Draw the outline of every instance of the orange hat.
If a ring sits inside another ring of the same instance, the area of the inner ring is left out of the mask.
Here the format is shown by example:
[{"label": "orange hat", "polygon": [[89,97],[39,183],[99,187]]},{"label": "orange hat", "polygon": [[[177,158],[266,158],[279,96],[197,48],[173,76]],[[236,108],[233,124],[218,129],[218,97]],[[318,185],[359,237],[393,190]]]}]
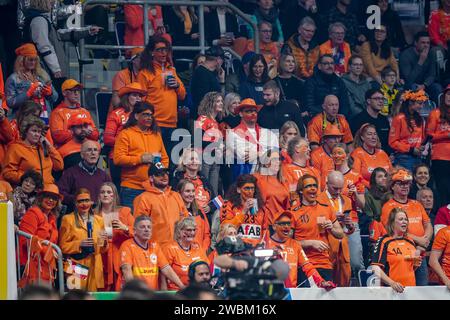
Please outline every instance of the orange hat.
[{"label": "orange hat", "polygon": [[281,217],[285,216],[289,218],[292,222],[293,216],[293,214],[289,211],[282,211],[282,213],[281,211],[275,219],[274,222],[278,221]]},{"label": "orange hat", "polygon": [[45,184],[42,190],[39,191],[38,194],[45,193],[49,193],[57,196],[61,201],[63,198],[63,194],[62,196],[59,192],[58,186],[54,184]]},{"label": "orange hat", "polygon": [[33,57],[37,57],[38,55],[38,53],[34,44],[30,43],[26,43],[16,49],[15,52],[17,56]]},{"label": "orange hat", "polygon": [[403,169],[399,169],[398,171],[393,174],[391,179],[393,183],[394,182],[401,181],[401,182],[408,181],[412,181],[413,179],[413,178],[407,170]]},{"label": "orange hat", "polygon": [[136,48],[133,48],[128,52],[131,60],[135,59],[138,55],[144,51],[144,48],[138,47],[134,47]]},{"label": "orange hat", "polygon": [[245,98],[247,99],[242,100],[240,104],[236,107],[235,112],[235,114],[237,114],[246,108],[256,108],[257,112],[259,112],[262,107],[262,105],[257,105],[255,101],[254,100],[250,98]]},{"label": "orange hat", "polygon": [[89,119],[83,114],[79,113],[70,117],[68,121],[68,128],[70,128],[73,126],[81,126],[84,124],[89,124],[93,125],[92,121]]},{"label": "orange hat", "polygon": [[81,89],[83,88],[83,85],[77,81],[73,79],[68,79],[64,81],[61,87],[61,91],[69,90],[77,87]]},{"label": "orange hat", "polygon": [[141,84],[137,82],[133,82],[119,89],[119,97],[121,97],[126,94],[133,93],[138,93],[144,96],[144,95],[148,94],[147,93],[141,85]]},{"label": "orange hat", "polygon": [[344,135],[337,126],[333,125],[328,125],[325,129],[323,135],[323,137],[328,136],[342,136]]},{"label": "orange hat", "polygon": [[402,95],[402,99],[405,101],[409,100],[414,101],[426,101],[428,100],[428,96],[426,95],[425,91],[421,89],[422,90],[413,91],[409,90],[405,91]]}]

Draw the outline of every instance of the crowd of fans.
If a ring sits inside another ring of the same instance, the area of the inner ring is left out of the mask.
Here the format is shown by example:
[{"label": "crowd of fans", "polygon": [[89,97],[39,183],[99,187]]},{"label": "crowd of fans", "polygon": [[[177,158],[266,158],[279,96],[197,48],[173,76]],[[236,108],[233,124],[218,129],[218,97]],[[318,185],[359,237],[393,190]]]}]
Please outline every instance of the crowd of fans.
[{"label": "crowd of fans", "polygon": [[[42,280],[55,285],[57,254],[41,240],[48,240],[62,248],[66,287],[94,291],[117,291],[134,279],[142,279],[151,290],[184,290],[192,282],[207,283],[215,269],[221,241],[228,237],[239,237],[248,245],[277,249],[290,268],[285,287],[309,286],[311,280],[323,288],[357,286],[358,272],[371,266],[380,276],[382,283],[401,293],[405,286],[445,285],[450,289],[450,71],[439,61],[440,57],[448,57],[450,0],[441,0],[439,9],[431,13],[429,24],[407,43],[399,17],[386,0],[368,1],[337,0],[333,5],[321,0],[275,1],[229,1],[248,14],[258,26],[260,54],[255,53],[254,30],[224,7],[206,8],[206,39],[211,48],[193,58],[192,69],[182,75],[175,69],[174,61],[185,53],[172,52],[172,45],[196,45],[198,41],[198,17],[194,6],[150,7],[148,16],[151,30],[147,46],[129,51],[129,67],[118,72],[112,82],[113,95],[104,130],[100,131],[90,107],[81,105],[82,82],[67,77],[66,53],[57,51],[61,45],[51,8],[62,7],[57,1],[31,1],[24,13],[24,42],[15,49],[14,69],[3,63],[7,78],[0,80],[0,199],[13,201],[16,228],[33,236],[29,239],[20,237],[20,287]],[[144,45],[142,6],[128,4],[124,6],[125,44],[136,46]],[[382,14],[381,25],[369,31],[359,7],[362,3],[379,5]],[[101,24],[107,6],[87,7],[86,18]],[[91,27],[85,32],[71,37],[88,37],[85,41],[101,41],[103,28]],[[243,59],[230,59],[226,48],[233,48]],[[243,271],[242,263],[230,261],[230,267]]]}]

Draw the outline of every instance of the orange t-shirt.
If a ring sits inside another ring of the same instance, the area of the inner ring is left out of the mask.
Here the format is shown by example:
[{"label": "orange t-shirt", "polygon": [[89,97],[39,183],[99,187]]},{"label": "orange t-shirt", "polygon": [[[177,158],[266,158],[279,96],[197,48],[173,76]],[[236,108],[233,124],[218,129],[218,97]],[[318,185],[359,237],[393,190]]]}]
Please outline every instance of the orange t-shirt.
[{"label": "orange t-shirt", "polygon": [[[163,247],[163,251],[170,265],[175,272],[183,283],[183,284],[188,285],[189,283],[189,279],[188,275],[189,265],[193,262],[199,260],[206,261],[209,265],[209,261],[204,248],[201,247],[198,243],[194,242],[191,245],[190,249],[187,251],[183,250],[177,242],[174,241]],[[179,290],[179,287],[168,279],[167,278],[168,290]]]},{"label": "orange t-shirt", "polygon": [[413,259],[416,248],[412,239],[404,238],[396,239],[387,235],[386,235],[379,239],[375,247],[372,258],[372,265],[379,265],[391,279],[405,286],[416,286],[414,268],[414,263]]},{"label": "orange t-shirt", "polygon": [[335,122],[331,122],[327,120],[323,112],[318,114],[309,122],[307,127],[308,139],[311,143],[320,144],[325,130],[328,125],[333,125],[337,126],[344,135],[342,141],[347,144],[353,142],[353,136],[351,132],[350,127],[347,121],[343,115],[337,115]]},{"label": "orange t-shirt", "polygon": [[427,122],[426,130],[426,134],[432,137],[432,143],[431,160],[441,160],[450,161],[450,123],[442,121],[440,118],[440,110],[435,108],[429,115]]},{"label": "orange t-shirt", "polygon": [[392,210],[397,207],[402,208],[406,212],[409,222],[408,229],[408,233],[420,237],[424,236],[425,232],[425,223],[431,222],[422,204],[415,200],[408,199],[405,204],[399,202],[392,198],[384,204],[382,208],[381,221],[386,228],[388,220],[389,215]]},{"label": "orange t-shirt", "polygon": [[393,118],[390,129],[388,141],[390,146],[394,151],[402,153],[408,153],[412,147],[420,147],[425,137],[424,130],[425,125],[424,121],[420,127],[415,126],[417,125],[412,120],[412,126],[413,130],[411,131],[407,124],[406,116],[402,112]]},{"label": "orange t-shirt", "polygon": [[[325,204],[318,203],[313,206],[305,206],[303,205],[293,210],[294,216],[294,239],[298,241],[305,240],[320,240],[328,244],[329,244],[327,235],[327,231],[321,233],[317,223],[317,218],[320,217],[330,220],[334,223],[337,219],[331,207]],[[330,255],[328,251],[321,252],[312,248],[305,248],[304,250],[311,263],[313,264],[315,268],[332,269],[333,267],[330,257]]]},{"label": "orange t-shirt", "polygon": [[223,224],[227,223],[235,225],[237,230],[237,234],[241,237],[243,241],[250,244],[254,246],[261,242],[261,238],[262,240],[266,229],[266,222],[264,218],[264,213],[260,208],[256,215],[246,214],[243,213],[243,206],[236,207],[230,202],[228,200],[220,210],[220,223]]},{"label": "orange t-shirt", "polygon": [[186,174],[184,178],[188,180],[194,184],[195,192],[195,198],[199,207],[199,208],[203,208],[205,206],[210,202],[211,198],[210,192],[205,188],[203,183],[201,179],[197,176],[197,178],[195,179],[191,179]]},{"label": "orange t-shirt", "polygon": [[279,242],[275,240],[271,237],[267,237],[265,247],[268,249],[277,249],[278,253],[282,256],[283,260],[289,265],[289,270],[288,279],[289,287],[295,288],[297,285],[297,278],[298,268],[309,262],[308,258],[306,255],[299,242],[298,242],[293,239],[289,238],[283,243]]},{"label": "orange t-shirt", "polygon": [[324,147],[319,147],[311,152],[311,162],[314,167],[320,172],[321,179],[320,184],[323,188],[325,188],[327,176],[331,171],[335,170],[335,165],[333,160],[329,154],[322,148]]},{"label": "orange t-shirt", "polygon": [[389,172],[392,168],[392,164],[389,157],[386,152],[380,149],[376,149],[373,154],[368,153],[364,148],[358,147],[350,154],[354,161],[352,167],[354,171],[359,172],[365,180],[370,181],[371,174],[378,166],[384,169]]},{"label": "orange t-shirt", "polygon": [[318,179],[319,183],[319,190],[320,188],[321,176],[319,170],[311,166],[307,166],[303,167],[293,162],[292,163],[286,164],[282,164],[282,168],[283,178],[285,179],[288,186],[291,185],[295,184],[297,187],[298,181],[303,175],[308,174],[314,176]]},{"label": "orange t-shirt", "polygon": [[11,186],[7,181],[1,180],[0,181],[0,192],[2,192],[6,194],[7,195],[8,193],[12,193],[13,192],[13,188]]},{"label": "orange t-shirt", "polygon": [[448,278],[450,278],[450,226],[447,226],[447,227],[440,229],[436,235],[432,248],[432,250],[435,250],[442,251],[441,262],[441,266],[445,273]]},{"label": "orange t-shirt", "polygon": [[[132,266],[133,276],[146,282],[150,289],[155,290],[159,290],[159,282],[158,278],[160,269],[167,267],[169,263],[161,249],[157,243],[150,241],[147,248],[143,248],[133,239],[128,239],[121,245],[120,249],[121,265],[127,264]],[[123,281],[121,273],[120,280]]]},{"label": "orange t-shirt", "polygon": [[277,177],[273,176],[269,176],[257,174],[253,174],[257,179],[257,186],[260,192],[264,204],[263,208],[258,208],[263,211],[268,225],[272,224],[278,216],[278,214],[286,210],[290,209],[290,195],[288,187],[278,181]]}]

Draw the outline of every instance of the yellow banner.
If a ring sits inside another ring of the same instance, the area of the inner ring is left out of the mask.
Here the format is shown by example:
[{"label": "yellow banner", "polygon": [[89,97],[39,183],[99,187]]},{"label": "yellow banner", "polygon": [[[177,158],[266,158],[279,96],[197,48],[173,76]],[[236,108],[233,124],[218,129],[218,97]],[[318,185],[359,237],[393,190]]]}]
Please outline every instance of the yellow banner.
[{"label": "yellow banner", "polygon": [[0,300],[12,300],[17,299],[17,289],[16,266],[15,239],[14,230],[13,207],[11,202],[6,203],[0,203]]}]

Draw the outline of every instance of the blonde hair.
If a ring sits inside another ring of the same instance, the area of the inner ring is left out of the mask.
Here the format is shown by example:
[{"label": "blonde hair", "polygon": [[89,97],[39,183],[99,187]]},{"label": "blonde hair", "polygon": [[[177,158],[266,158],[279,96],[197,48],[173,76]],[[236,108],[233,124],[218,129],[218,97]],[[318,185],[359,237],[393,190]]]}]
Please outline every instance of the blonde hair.
[{"label": "blonde hair", "polygon": [[[99,190],[105,186],[109,186],[112,189],[113,195],[112,211],[115,211],[120,208],[120,204],[118,192],[116,186],[111,182],[106,182],[101,185]],[[95,210],[95,214],[101,214],[103,207],[101,200],[100,191],[97,202],[97,204],[98,204],[96,209]]]},{"label": "blonde hair", "polygon": [[14,71],[18,76],[19,79],[25,81],[29,81],[34,82],[39,80],[39,77],[42,81],[46,82],[50,80],[50,78],[48,74],[41,67],[40,63],[40,59],[41,58],[37,57],[36,67],[35,70],[31,70],[31,77],[29,73],[26,73],[25,66],[25,56],[17,56],[17,57],[14,64]]},{"label": "blonde hair", "polygon": [[[222,97],[222,94],[218,92],[214,91],[212,92],[208,92],[203,98],[200,103],[198,107],[198,113],[199,115],[203,115],[208,117],[212,117],[215,108],[215,104],[218,97]],[[223,112],[217,116],[220,120],[223,116]]]},{"label": "blonde hair", "polygon": [[395,220],[398,213],[404,213],[408,222],[408,226],[409,224],[409,220],[407,214],[405,210],[399,207],[396,207],[391,210],[389,214],[388,219],[386,226],[386,230],[387,230],[389,236],[393,236],[394,234],[394,230]]},{"label": "blonde hair", "polygon": [[292,128],[296,130],[297,131],[297,135],[300,135],[300,131],[296,123],[292,121],[288,120],[290,121],[286,121],[280,129],[280,134],[279,143],[281,148],[283,148],[287,149],[286,141],[284,137],[285,132]]},{"label": "blonde hair", "polygon": [[[190,147],[185,149],[184,149],[182,154],[180,158],[179,157],[179,162],[177,167],[177,171],[185,172],[185,166],[190,160],[192,152],[193,153],[195,153],[199,159],[200,160],[199,154],[198,153],[194,148]],[[201,161],[199,161],[199,171],[198,169],[199,173],[201,169]]]},{"label": "blonde hair", "polygon": [[181,231],[187,227],[189,227],[196,228],[197,226],[194,217],[187,217],[180,220],[175,223],[174,240],[177,241],[179,240],[181,235]]},{"label": "blonde hair", "polygon": [[230,107],[235,100],[241,101],[241,98],[239,94],[232,92],[231,92],[227,94],[224,99],[224,116],[227,116],[232,114],[230,110]]},{"label": "blonde hair", "polygon": [[216,237],[216,241],[217,243],[223,239],[228,231],[228,230],[232,228],[236,230],[236,234],[237,233],[237,229],[235,225],[230,223],[225,223],[220,226],[220,229]]}]

